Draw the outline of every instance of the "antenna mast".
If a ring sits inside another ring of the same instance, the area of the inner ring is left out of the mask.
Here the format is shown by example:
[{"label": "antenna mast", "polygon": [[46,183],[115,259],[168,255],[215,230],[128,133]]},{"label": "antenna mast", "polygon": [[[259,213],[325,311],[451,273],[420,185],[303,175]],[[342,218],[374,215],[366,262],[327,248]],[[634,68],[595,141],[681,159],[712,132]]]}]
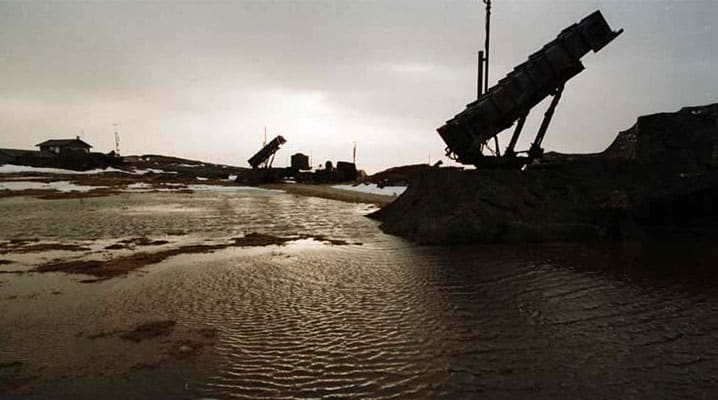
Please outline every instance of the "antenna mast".
[{"label": "antenna mast", "polygon": [[485,53],[484,64],[485,68],[483,76],[484,80],[484,93],[488,90],[489,74],[489,66],[490,38],[490,29],[491,7],[491,0],[483,0],[486,9],[486,13],[485,38],[484,49]]},{"label": "antenna mast", "polygon": [[[491,0],[482,0],[485,6],[485,31],[484,50],[478,52],[478,60],[479,64],[478,68],[477,87],[477,99],[488,92],[489,85],[490,34],[491,4]],[[494,136],[495,151],[494,149],[493,152],[497,157],[501,155],[499,142],[497,136]],[[488,147],[491,152],[490,147]]]},{"label": "antenna mast", "polygon": [[118,131],[118,123],[114,122],[116,123],[113,123],[114,130],[115,146],[115,156],[118,157],[120,156],[120,139]]},{"label": "antenna mast", "polygon": [[356,155],[357,145],[357,141],[354,141],[353,144],[353,162],[356,166]]}]

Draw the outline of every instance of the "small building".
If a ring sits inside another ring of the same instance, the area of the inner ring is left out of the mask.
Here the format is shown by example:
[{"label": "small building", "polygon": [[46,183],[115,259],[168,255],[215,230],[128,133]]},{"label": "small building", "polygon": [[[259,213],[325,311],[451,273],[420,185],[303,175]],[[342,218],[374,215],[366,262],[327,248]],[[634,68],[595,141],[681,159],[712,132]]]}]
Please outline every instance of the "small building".
[{"label": "small building", "polygon": [[291,156],[291,167],[293,170],[302,171],[310,170],[311,168],[309,162],[309,157],[301,153],[297,153]]},{"label": "small building", "polygon": [[338,161],[335,172],[335,177],[339,182],[352,181],[357,180],[357,172],[356,165],[353,163],[342,161]]},{"label": "small building", "polygon": [[66,154],[71,153],[75,154],[80,153],[89,153],[92,146],[89,144],[81,140],[79,136],[74,139],[51,139],[36,145],[40,150],[42,152],[57,154]]}]

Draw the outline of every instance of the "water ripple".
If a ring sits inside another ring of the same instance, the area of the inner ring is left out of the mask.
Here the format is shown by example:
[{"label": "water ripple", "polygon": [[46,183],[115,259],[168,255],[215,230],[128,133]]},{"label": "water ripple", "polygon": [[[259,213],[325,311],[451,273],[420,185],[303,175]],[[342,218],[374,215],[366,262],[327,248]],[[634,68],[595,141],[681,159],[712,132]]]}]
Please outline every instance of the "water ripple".
[{"label": "water ripple", "polygon": [[[60,310],[78,319],[102,320],[154,313],[172,319],[185,326],[217,328],[218,340],[192,384],[195,397],[230,399],[362,398],[366,399],[417,398],[715,398],[718,377],[718,300],[713,292],[702,288],[716,284],[714,276],[696,284],[622,270],[620,274],[604,270],[606,253],[616,265],[641,265],[649,270],[660,258],[644,248],[637,254],[624,248],[563,245],[557,247],[503,246],[422,247],[382,234],[374,222],[363,217],[362,206],[292,196],[180,195],[128,195],[115,198],[49,202],[42,210],[30,201],[0,203],[9,218],[0,219],[0,229],[8,238],[31,234],[85,240],[97,237],[143,235],[151,237],[177,232],[208,238],[226,238],[252,231],[281,234],[310,233],[350,241],[350,246],[285,247],[259,252],[229,250],[215,254],[176,257],[149,269],[147,274],[88,288],[75,306]],[[50,344],[63,324],[24,320],[21,312],[2,303],[2,332],[18,357],[63,358]],[[698,248],[680,262],[690,265],[712,255]],[[67,224],[67,220],[86,216],[83,224]],[[47,304],[48,316],[60,307]]]}]

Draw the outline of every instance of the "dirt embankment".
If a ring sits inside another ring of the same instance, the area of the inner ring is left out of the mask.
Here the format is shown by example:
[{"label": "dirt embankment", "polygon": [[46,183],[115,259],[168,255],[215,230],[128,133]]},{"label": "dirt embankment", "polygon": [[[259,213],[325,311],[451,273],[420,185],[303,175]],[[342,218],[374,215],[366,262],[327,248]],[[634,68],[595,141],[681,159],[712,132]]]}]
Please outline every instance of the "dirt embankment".
[{"label": "dirt embankment", "polygon": [[423,174],[431,170],[432,166],[425,164],[417,164],[413,165],[409,165],[394,167],[376,173],[363,179],[363,182],[374,183],[380,186],[406,186],[418,178]]},{"label": "dirt embankment", "polygon": [[545,162],[522,171],[510,170],[469,170],[433,169],[421,174],[396,201],[371,216],[381,221],[381,230],[424,243],[441,243],[598,240],[607,239],[632,240],[681,236],[714,235],[718,228],[718,168],[718,104],[707,106],[686,108],[678,112],[640,117],[634,127],[619,134],[614,143],[604,153],[593,155],[547,155]]}]

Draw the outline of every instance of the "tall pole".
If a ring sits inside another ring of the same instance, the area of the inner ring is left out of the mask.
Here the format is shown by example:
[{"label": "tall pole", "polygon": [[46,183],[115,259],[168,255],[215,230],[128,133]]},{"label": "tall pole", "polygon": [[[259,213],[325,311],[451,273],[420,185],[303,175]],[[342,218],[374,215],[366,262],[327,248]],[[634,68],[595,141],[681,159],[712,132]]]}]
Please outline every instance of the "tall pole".
[{"label": "tall pole", "polygon": [[483,80],[485,66],[484,65],[484,50],[479,50],[478,53],[478,63],[477,86],[477,99],[481,97],[483,93],[484,79]]},{"label": "tall pole", "polygon": [[[490,49],[490,29],[491,7],[491,0],[482,0],[485,5],[486,14],[485,21],[485,32],[484,55],[483,59],[484,63],[484,71],[483,76],[484,80],[483,85],[484,88],[482,92],[487,94],[489,86],[489,71]],[[497,157],[501,155],[499,143],[497,134],[494,137],[495,153]]]},{"label": "tall pole", "polygon": [[483,0],[486,7],[486,13],[485,36],[485,41],[484,50],[485,54],[484,63],[485,68],[484,79],[484,94],[488,90],[489,74],[490,45],[490,28],[491,6],[491,0]]},{"label": "tall pole", "polygon": [[118,158],[120,155],[120,140],[118,130],[118,125],[116,122],[113,124],[114,128],[115,146],[115,154]]},{"label": "tall pole", "polygon": [[357,165],[356,164],[356,157],[357,143],[355,140],[353,143],[353,155],[352,153],[353,164]]}]

